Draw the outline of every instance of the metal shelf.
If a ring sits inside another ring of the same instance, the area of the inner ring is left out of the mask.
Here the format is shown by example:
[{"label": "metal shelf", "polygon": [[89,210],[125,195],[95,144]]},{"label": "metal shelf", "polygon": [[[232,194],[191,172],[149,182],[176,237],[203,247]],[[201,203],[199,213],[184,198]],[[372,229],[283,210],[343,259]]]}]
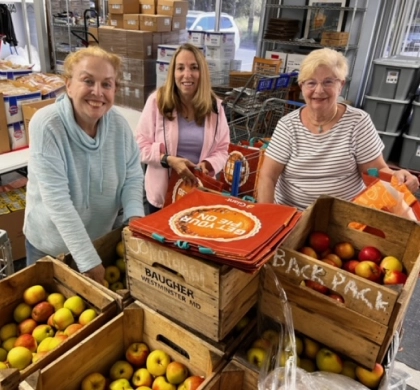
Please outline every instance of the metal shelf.
[{"label": "metal shelf", "polygon": [[303,6],[293,5],[269,4],[266,4],[267,9],[268,8],[285,9],[306,10],[317,10],[321,9],[329,11],[348,11],[365,12],[367,8],[357,7],[349,7],[327,6],[311,6],[307,5]]},{"label": "metal shelf", "polygon": [[317,49],[321,48],[328,47],[338,50],[355,50],[359,47],[357,45],[339,46],[325,46],[318,43],[303,42],[297,41],[287,41],[272,39],[265,39],[264,37],[263,42],[266,43],[271,43],[280,45],[297,46],[310,48]]}]

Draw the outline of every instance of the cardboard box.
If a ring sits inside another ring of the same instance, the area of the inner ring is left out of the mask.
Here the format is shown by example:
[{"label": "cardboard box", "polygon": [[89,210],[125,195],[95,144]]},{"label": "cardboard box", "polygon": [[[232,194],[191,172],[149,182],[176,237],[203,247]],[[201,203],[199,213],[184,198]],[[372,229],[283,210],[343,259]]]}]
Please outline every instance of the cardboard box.
[{"label": "cardboard box", "polygon": [[[377,361],[382,364],[396,331],[400,329],[419,274],[420,266],[419,243],[420,237],[420,225],[413,221],[371,208],[364,207],[332,197],[322,196],[305,211],[295,227],[278,249],[271,264],[286,293],[292,310],[294,326],[296,330],[322,343],[368,368],[372,369]],[[300,253],[299,249],[304,246],[308,236],[313,230],[327,233],[330,237],[332,246],[339,242],[348,241],[358,250],[366,246],[374,246],[384,255],[392,255],[401,260],[408,274],[408,278],[404,286],[386,286],[373,282]],[[278,299],[273,281],[267,278],[261,283],[264,287],[261,309],[263,313],[270,317],[271,308],[275,306]],[[300,284],[305,279],[310,279],[322,284],[343,297],[343,304]],[[353,221],[380,230],[382,237],[348,227]]]},{"label": "cardboard box", "polygon": [[187,22],[186,20],[186,16],[175,16],[173,17],[172,18],[172,31],[177,31],[184,30],[186,27]]},{"label": "cardboard box", "polygon": [[110,26],[121,29],[125,28],[124,27],[124,15],[122,14],[109,14],[109,18],[108,22]]},{"label": "cardboard box", "polygon": [[8,125],[9,137],[10,142],[11,146],[11,150],[16,150],[21,149],[28,146],[28,141],[25,130],[23,121],[19,122],[16,122]]},{"label": "cardboard box", "polygon": [[205,41],[205,33],[204,31],[200,31],[188,30],[188,43],[198,46],[200,46],[204,45]]},{"label": "cardboard box", "polygon": [[185,16],[187,15],[189,6],[188,5],[188,1],[170,0],[158,0],[156,13],[160,15],[177,16]]},{"label": "cardboard box", "polygon": [[159,244],[134,237],[128,227],[123,232],[126,251],[129,288],[132,296],[168,317],[190,329],[216,342],[223,340],[251,308],[256,304],[259,281],[258,274],[251,274],[229,267],[185,255]]},{"label": "cardboard box", "polygon": [[169,31],[167,32],[162,32],[161,35],[161,44],[175,44],[179,45],[181,41],[182,32],[180,31]]},{"label": "cardboard box", "polygon": [[[47,366],[70,349],[78,345],[117,314],[117,304],[112,298],[98,290],[91,282],[58,260],[47,256],[34,264],[1,280],[0,285],[0,305],[2,314],[0,318],[0,327],[10,322],[13,317],[13,312],[17,305],[22,302],[23,291],[34,285],[42,285],[49,292],[60,292],[66,297],[78,295],[92,308],[98,313],[97,317],[42,358],[19,372],[19,380],[23,380],[31,374]],[[4,388],[9,381],[6,376],[0,382],[0,388]]]},{"label": "cardboard box", "polygon": [[206,62],[207,62],[210,73],[226,73],[229,77],[229,72],[231,69],[231,60],[227,59],[216,59],[206,58]]},{"label": "cardboard box", "polygon": [[25,128],[26,133],[26,137],[28,141],[28,145],[30,143],[29,128],[29,123],[35,112],[42,108],[55,102],[55,99],[45,99],[47,100],[43,100],[36,102],[30,103],[26,103],[22,105],[23,120]]},{"label": "cardboard box", "polygon": [[[147,99],[150,95],[155,89],[155,85],[147,85],[137,84],[130,82],[122,82],[120,92],[122,95],[122,105],[129,108],[140,111],[143,109]],[[151,73],[151,79],[154,80],[154,73]]]},{"label": "cardboard box", "polygon": [[155,15],[156,13],[156,9],[157,3],[156,5],[156,0],[139,0],[140,10],[140,14]]},{"label": "cardboard box", "polygon": [[286,73],[290,72],[294,70],[299,70],[301,64],[304,59],[305,59],[306,55],[289,53],[287,57],[286,69]]},{"label": "cardboard box", "polygon": [[205,57],[208,59],[217,59],[221,60],[224,59],[231,60],[235,58],[235,51],[236,53],[235,45],[230,45],[228,46],[217,47],[215,46],[207,46],[205,50]]},{"label": "cardboard box", "polygon": [[116,14],[138,14],[140,11],[139,1],[137,0],[109,0],[108,3],[108,11],[112,16]]},{"label": "cardboard box", "polygon": [[122,62],[123,62],[123,68],[122,81],[126,83],[133,83],[139,85],[148,85],[155,86],[155,78],[156,60],[143,60],[128,58],[124,58]]},{"label": "cardboard box", "polygon": [[139,16],[140,18],[140,29],[144,31],[160,32],[171,31],[172,25],[172,18],[168,16],[160,15],[143,15],[143,14]]},{"label": "cardboard box", "polygon": [[126,350],[133,342],[145,342],[151,350],[161,350],[169,354],[173,360],[183,363],[188,369],[190,375],[204,376],[205,380],[196,390],[218,390],[209,385],[224,365],[223,354],[211,345],[179,326],[173,323],[155,311],[136,301],[117,316],[100,329],[85,339],[82,344],[69,351],[39,373],[27,379],[24,383],[26,390],[51,390],[56,389],[79,390],[83,379],[90,373],[99,372],[107,376],[110,368],[116,361],[124,359]]},{"label": "cardboard box", "polygon": [[90,27],[89,25],[88,30],[89,34],[88,35],[88,39],[89,45],[94,44],[99,44],[99,28],[97,27]]},{"label": "cardboard box", "polygon": [[8,128],[5,108],[5,104],[1,104],[4,98],[2,93],[0,93],[0,154],[5,153],[11,151],[11,145],[10,141]]},{"label": "cardboard box", "polygon": [[204,42],[206,46],[214,46],[219,47],[230,46],[235,45],[235,33],[233,32],[206,32],[205,35],[205,40]]},{"label": "cardboard box", "polygon": [[126,31],[126,43],[127,53],[129,53],[129,58],[136,59],[146,60],[147,59],[155,59],[157,56],[157,52],[153,48],[153,33],[149,32],[141,31],[131,31]]},{"label": "cardboard box", "polygon": [[19,210],[5,214],[0,215],[0,228],[6,231],[10,240],[12,248],[12,252],[13,260],[21,259],[26,257],[25,241],[25,237],[23,233],[23,227],[25,210]]},{"label": "cardboard box", "polygon": [[123,28],[126,30],[139,30],[140,28],[139,15],[141,14],[124,14],[123,17]]},{"label": "cardboard box", "polygon": [[157,57],[157,61],[170,62],[174,54],[180,45],[174,45],[160,44],[159,46],[158,44]]},{"label": "cardboard box", "polygon": [[123,29],[119,29],[111,27],[105,26],[101,26],[98,31],[99,31],[99,37],[100,45],[103,49],[116,54],[126,57],[127,55],[127,44],[126,35],[128,31]]},{"label": "cardboard box", "polygon": [[287,56],[288,54],[283,52],[269,51],[267,50],[265,54],[265,58],[268,59],[280,59],[282,60],[281,71],[282,73],[285,70],[287,61]]},{"label": "cardboard box", "polygon": [[7,70],[3,69],[1,70],[0,71],[0,79],[16,80],[17,78],[33,73],[32,69],[13,69]]}]

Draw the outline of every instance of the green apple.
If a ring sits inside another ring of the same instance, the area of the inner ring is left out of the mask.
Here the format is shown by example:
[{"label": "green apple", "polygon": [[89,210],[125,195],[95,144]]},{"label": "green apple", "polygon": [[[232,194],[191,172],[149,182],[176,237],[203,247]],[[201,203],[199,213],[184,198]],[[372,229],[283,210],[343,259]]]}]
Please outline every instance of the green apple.
[{"label": "green apple", "polygon": [[64,295],[60,293],[56,292],[48,295],[47,300],[54,308],[56,312],[60,308],[64,307],[64,303],[66,299]]},{"label": "green apple", "polygon": [[121,379],[114,380],[109,386],[109,390],[133,390],[133,389],[130,383],[127,379],[123,378],[119,378]]},{"label": "green apple", "polygon": [[133,385],[137,387],[144,386],[148,387],[150,388],[153,382],[153,378],[152,376],[147,369],[143,367],[136,370],[133,374],[132,381]]},{"label": "green apple", "polygon": [[92,321],[97,317],[97,314],[95,310],[93,309],[85,309],[80,315],[78,320],[80,324],[84,326],[91,322]]},{"label": "green apple", "polygon": [[55,327],[59,330],[65,330],[67,327],[75,322],[74,317],[72,311],[68,308],[64,307],[55,312],[53,319],[54,327]]},{"label": "green apple", "polygon": [[126,264],[124,258],[118,258],[115,263],[115,264],[119,269],[121,273],[125,273],[126,271]]},{"label": "green apple", "polygon": [[7,352],[4,348],[0,348],[0,362],[2,362],[6,361],[7,356]]},{"label": "green apple", "polygon": [[38,346],[37,351],[38,353],[43,352],[49,352],[58,347],[63,341],[62,339],[54,337],[48,337],[41,341],[41,342]]},{"label": "green apple", "polygon": [[339,355],[332,351],[327,348],[321,348],[318,352],[316,356],[316,365],[320,371],[325,371],[340,374],[343,369],[343,364],[342,360]]},{"label": "green apple", "polygon": [[34,320],[31,318],[29,318],[19,323],[18,328],[18,334],[32,334],[33,330],[38,326],[38,323]]},{"label": "green apple", "polygon": [[21,370],[25,369],[28,366],[32,363],[32,352],[28,349],[24,347],[20,346],[12,348],[8,353],[7,358],[7,360],[10,367],[11,368],[15,368]]},{"label": "green apple", "polygon": [[14,310],[13,315],[14,320],[18,323],[20,323],[25,320],[31,317],[32,310],[31,306],[24,302],[18,304]]},{"label": "green apple", "polygon": [[183,363],[175,361],[168,363],[168,365],[166,371],[166,378],[169,383],[176,385],[180,384],[188,377],[189,373],[188,369]]},{"label": "green apple", "polygon": [[19,335],[14,344],[14,347],[20,346],[24,347],[28,349],[32,352],[36,352],[37,348],[37,343],[35,339],[32,335],[28,334]]},{"label": "green apple", "polygon": [[43,324],[39,325],[33,330],[32,335],[35,339],[39,345],[42,341],[43,340],[48,337],[53,337],[55,333],[54,329],[50,326],[46,324]]},{"label": "green apple", "polygon": [[157,349],[150,352],[147,358],[146,363],[146,367],[149,372],[154,376],[160,376],[165,375],[167,367],[171,361],[170,356],[165,352],[161,350]]},{"label": "green apple", "polygon": [[2,342],[2,348],[6,350],[8,353],[14,346],[14,344],[17,339],[17,337],[10,337],[10,338]]},{"label": "green apple", "polygon": [[47,294],[43,286],[39,285],[35,285],[26,289],[23,294],[23,298],[26,304],[31,305],[31,306],[35,305],[40,302],[46,300],[47,296]]},{"label": "green apple", "polygon": [[124,289],[124,284],[122,282],[118,281],[114,283],[113,282],[110,286],[110,289],[115,292],[118,290],[120,290]]},{"label": "green apple", "polygon": [[114,265],[110,265],[105,268],[105,279],[110,285],[120,280],[121,273],[119,268],[118,267]]},{"label": "green apple", "polygon": [[155,390],[177,390],[177,387],[173,384],[169,383],[164,376],[159,376],[155,378],[152,385],[152,389]]},{"label": "green apple", "polygon": [[77,317],[86,309],[86,305],[82,298],[79,296],[75,295],[75,296],[70,297],[64,302],[63,307],[69,309],[75,317]]},{"label": "green apple", "polygon": [[122,360],[117,360],[112,366],[109,371],[110,379],[114,381],[118,379],[124,379],[131,380],[134,370],[131,364],[126,361]]},{"label": "green apple", "polygon": [[17,324],[13,322],[14,323],[10,323],[3,325],[0,329],[0,337],[1,341],[4,341],[12,337],[16,337],[18,334],[18,326]]},{"label": "green apple", "polygon": [[177,390],[195,390],[204,382],[205,378],[198,376],[189,376],[180,386],[179,385]]},{"label": "green apple", "polygon": [[106,386],[107,382],[105,377],[100,373],[96,372],[95,372],[86,376],[83,380],[81,386],[81,390],[106,390]]},{"label": "green apple", "polygon": [[264,349],[256,347],[251,347],[247,352],[247,358],[248,362],[249,362],[258,368],[261,368],[264,362],[267,357],[267,351]]}]

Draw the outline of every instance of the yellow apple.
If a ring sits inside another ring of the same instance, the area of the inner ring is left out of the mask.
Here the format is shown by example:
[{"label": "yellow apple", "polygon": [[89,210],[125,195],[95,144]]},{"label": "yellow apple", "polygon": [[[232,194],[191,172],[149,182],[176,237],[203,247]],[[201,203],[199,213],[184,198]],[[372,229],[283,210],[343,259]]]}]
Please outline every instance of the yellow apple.
[{"label": "yellow apple", "polygon": [[138,387],[142,386],[151,387],[153,380],[153,378],[146,368],[143,367],[136,370],[133,374],[132,381],[133,385]]},{"label": "yellow apple", "polygon": [[130,380],[132,377],[134,370],[131,364],[126,361],[122,360],[119,360],[114,363],[110,369],[109,373],[110,375],[110,379],[114,381],[118,379],[125,379]]},{"label": "yellow apple", "polygon": [[113,381],[109,386],[109,390],[133,390],[133,389],[130,383],[127,379],[123,378]]},{"label": "yellow apple", "polygon": [[81,329],[83,328],[83,326],[82,324],[74,323],[75,324],[71,324],[64,330],[64,334],[69,337],[76,333]]},{"label": "yellow apple", "polygon": [[308,337],[304,337],[303,339],[304,349],[304,353],[307,357],[311,359],[315,359],[317,354],[321,347],[319,343],[313,340]]},{"label": "yellow apple", "polygon": [[48,354],[50,352],[46,351],[44,352],[39,352],[33,353],[32,358],[32,363],[34,363],[38,361]]},{"label": "yellow apple", "polygon": [[37,351],[38,353],[43,352],[49,352],[58,347],[64,340],[54,337],[48,337],[41,341],[41,342],[38,346]]},{"label": "yellow apple", "polygon": [[43,340],[48,337],[53,337],[55,333],[54,329],[50,326],[46,324],[43,324],[39,325],[33,330],[32,335],[35,339],[39,345],[42,341]]},{"label": "yellow apple", "polygon": [[321,348],[318,352],[316,356],[316,365],[320,371],[325,371],[340,374],[343,369],[343,364],[342,360],[339,355],[332,351],[326,348]]},{"label": "yellow apple", "polygon": [[124,258],[118,258],[115,263],[115,264],[119,269],[121,273],[125,273],[126,271],[126,264]]},{"label": "yellow apple", "polygon": [[2,362],[6,361],[7,356],[7,352],[4,348],[0,348],[0,362]]},{"label": "yellow apple", "polygon": [[78,320],[80,325],[86,325],[92,321],[97,317],[97,314],[95,310],[93,309],[85,309],[80,315]]},{"label": "yellow apple", "polygon": [[43,286],[39,285],[35,285],[26,289],[23,294],[23,298],[25,302],[29,305],[34,305],[42,301],[46,300],[47,296],[47,294]]},{"label": "yellow apple", "polygon": [[121,241],[117,243],[116,248],[116,253],[119,259],[120,258],[124,258],[125,252],[124,243],[125,242]]},{"label": "yellow apple", "polygon": [[9,368],[9,366],[4,362],[0,361],[0,370]]},{"label": "yellow apple", "polygon": [[10,338],[4,341],[3,341],[2,345],[3,349],[5,349],[8,353],[14,346],[14,344],[17,339],[17,337],[10,337]]},{"label": "yellow apple", "polygon": [[124,289],[124,284],[122,282],[118,281],[114,283],[113,282],[110,286],[110,289],[115,292],[118,290]]},{"label": "yellow apple", "polygon": [[183,363],[175,361],[168,363],[168,365],[166,371],[166,377],[167,381],[171,384],[177,385],[180,384],[188,377],[189,373],[188,369]]},{"label": "yellow apple", "polygon": [[314,362],[313,361],[313,360],[306,358],[302,358],[301,360],[300,358],[300,363],[299,367],[306,371],[310,373],[316,371],[316,367]]},{"label": "yellow apple", "polygon": [[20,323],[25,320],[31,317],[32,310],[31,306],[24,302],[18,304],[14,310],[13,315],[14,320],[18,323]]},{"label": "yellow apple", "polygon": [[160,376],[165,375],[167,367],[171,361],[170,356],[165,352],[161,350],[157,349],[158,350],[151,351],[148,356],[146,362],[146,367],[150,373],[154,376]]},{"label": "yellow apple", "polygon": [[360,366],[357,366],[355,371],[357,379],[364,385],[369,388],[372,389],[376,388],[379,384],[384,374],[384,369],[382,365],[377,362],[373,370],[368,370]]},{"label": "yellow apple", "polygon": [[28,366],[32,363],[32,352],[28,349],[24,347],[20,346],[12,348],[8,353],[7,358],[7,360],[10,367],[11,368],[15,368],[21,370],[25,369]]},{"label": "yellow apple", "polygon": [[239,333],[240,332],[245,329],[250,322],[250,317],[247,315],[246,315],[237,323],[234,329],[235,329],[235,331]]},{"label": "yellow apple", "polygon": [[250,348],[247,352],[247,361],[254,365],[258,368],[261,368],[264,362],[267,357],[267,352],[266,350],[261,348],[253,347],[254,348]]},{"label": "yellow apple", "polygon": [[205,378],[198,376],[189,376],[180,386],[179,385],[177,390],[195,390],[204,382]]},{"label": "yellow apple", "polygon": [[54,327],[55,327],[59,330],[65,330],[67,327],[75,322],[74,317],[72,311],[68,308],[64,307],[55,312],[53,319]]},{"label": "yellow apple", "polygon": [[64,307],[64,303],[66,299],[64,295],[60,293],[56,292],[48,295],[47,300],[54,308],[56,312],[60,308]]},{"label": "yellow apple", "polygon": [[177,390],[177,387],[174,385],[168,382],[164,376],[159,376],[155,378],[152,385],[152,389],[157,390]]},{"label": "yellow apple", "polygon": [[106,288],[109,288],[109,284],[107,280],[104,279],[102,283]]},{"label": "yellow apple", "polygon": [[3,342],[4,341],[12,337],[16,337],[18,334],[18,325],[15,323],[10,323],[3,325],[0,329],[0,338]]},{"label": "yellow apple", "polygon": [[276,331],[272,329],[268,329],[263,332],[261,337],[264,339],[268,340],[273,346],[277,346],[279,342],[279,333]]},{"label": "yellow apple", "polygon": [[37,343],[35,339],[32,335],[28,334],[19,335],[14,344],[14,347],[20,346],[24,347],[28,349],[32,352],[36,352],[37,348]]},{"label": "yellow apple", "polygon": [[77,317],[86,309],[86,305],[82,298],[80,296],[74,295],[76,296],[69,297],[64,303],[63,307],[69,309],[75,317]]},{"label": "yellow apple", "polygon": [[100,373],[95,372],[86,376],[83,380],[81,386],[81,390],[106,390],[106,386],[107,382],[105,377]]},{"label": "yellow apple", "polygon": [[119,268],[118,267],[114,265],[110,265],[105,268],[105,280],[107,280],[110,285],[120,280],[121,273]]},{"label": "yellow apple", "polygon": [[134,343],[133,343],[127,348],[125,356],[126,360],[135,367],[141,367],[145,366],[147,358],[148,354],[149,356],[150,350],[146,343],[140,342],[136,342]]}]

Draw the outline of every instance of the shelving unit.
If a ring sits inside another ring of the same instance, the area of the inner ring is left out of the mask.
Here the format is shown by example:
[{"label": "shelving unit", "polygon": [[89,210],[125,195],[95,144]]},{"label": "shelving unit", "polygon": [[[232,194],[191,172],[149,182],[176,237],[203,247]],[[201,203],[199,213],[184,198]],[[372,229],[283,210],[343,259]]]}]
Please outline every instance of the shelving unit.
[{"label": "shelving unit", "polygon": [[[342,21],[341,31],[349,32],[349,38],[346,46],[328,46],[336,50],[342,51],[349,61],[349,76],[347,86],[343,94],[347,94],[348,86],[353,71],[362,28],[366,11],[368,7],[369,0],[351,0],[347,6],[340,7],[335,5],[327,6],[322,1],[308,5],[308,0],[267,0],[263,10],[262,21],[259,33],[259,46],[257,52],[260,57],[265,57],[266,51],[279,51],[298,54],[308,54],[311,50],[327,47],[317,42],[313,42],[302,39],[305,31],[305,25],[309,12],[315,12],[321,10],[326,12],[333,11],[337,11],[341,13]],[[300,20],[300,35],[293,40],[269,39],[264,38],[268,23],[271,18],[284,18]]]}]

